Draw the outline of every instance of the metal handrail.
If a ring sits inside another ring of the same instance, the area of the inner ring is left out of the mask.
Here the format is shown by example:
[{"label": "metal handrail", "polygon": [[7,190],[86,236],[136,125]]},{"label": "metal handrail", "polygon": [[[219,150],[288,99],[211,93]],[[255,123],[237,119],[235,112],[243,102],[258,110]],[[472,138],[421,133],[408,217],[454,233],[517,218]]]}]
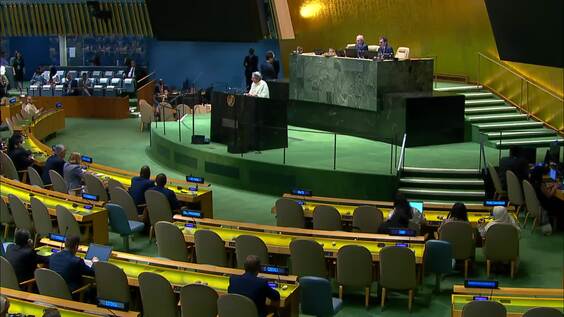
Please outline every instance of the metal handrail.
[{"label": "metal handrail", "polygon": [[404,133],[402,144],[400,152],[400,156],[399,161],[396,168],[397,175],[399,176],[401,170],[403,169],[405,160],[406,142],[407,135],[408,134]]}]

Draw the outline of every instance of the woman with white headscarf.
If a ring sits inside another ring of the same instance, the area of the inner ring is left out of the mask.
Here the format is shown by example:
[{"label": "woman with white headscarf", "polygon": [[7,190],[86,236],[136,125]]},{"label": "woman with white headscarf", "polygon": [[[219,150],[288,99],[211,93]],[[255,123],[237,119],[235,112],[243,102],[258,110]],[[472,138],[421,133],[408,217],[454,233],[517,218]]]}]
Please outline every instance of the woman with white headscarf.
[{"label": "woman with white headscarf", "polygon": [[487,230],[492,226],[496,224],[510,224],[514,226],[520,232],[520,228],[513,217],[508,214],[506,207],[500,206],[494,207],[492,212],[493,220],[486,224],[480,223],[479,231],[482,237],[485,237]]}]

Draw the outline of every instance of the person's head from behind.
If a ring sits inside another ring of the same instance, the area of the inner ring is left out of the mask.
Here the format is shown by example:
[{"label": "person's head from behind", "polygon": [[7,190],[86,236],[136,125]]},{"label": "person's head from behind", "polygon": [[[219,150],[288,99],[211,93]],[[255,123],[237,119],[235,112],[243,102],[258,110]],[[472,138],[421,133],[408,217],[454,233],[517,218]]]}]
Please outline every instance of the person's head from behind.
[{"label": "person's head from behind", "polygon": [[57,144],[52,147],[52,148],[54,155],[55,155],[60,158],[63,159],[65,158],[66,152],[65,146],[62,144]]},{"label": "person's head from behind", "polygon": [[72,81],[73,77],[72,79],[72,74],[69,72],[67,72],[66,77],[67,81],[70,81],[68,82]]},{"label": "person's head from behind", "polygon": [[252,75],[252,80],[254,83],[258,83],[262,80],[262,76],[260,72],[256,71],[258,72],[253,72]]},{"label": "person's head from behind", "polygon": [[167,182],[167,178],[165,174],[161,173],[157,175],[155,179],[156,185],[159,187],[165,187],[165,186]]},{"label": "person's head from behind", "polygon": [[260,259],[255,255],[248,255],[245,260],[244,267],[246,273],[249,273],[257,276],[260,270]]},{"label": "person's head from behind", "polygon": [[9,303],[8,299],[4,295],[0,295],[0,317],[2,317],[7,316],[9,308]]},{"label": "person's head from behind", "polygon": [[381,46],[386,47],[388,44],[388,39],[386,37],[382,36],[381,38],[380,36],[379,42],[379,46],[383,47]]},{"label": "person's head from behind", "polygon": [[464,221],[468,221],[467,212],[466,206],[462,203],[460,202],[456,202],[452,207],[450,212],[449,217],[454,219]]},{"label": "person's head from behind", "polygon": [[275,56],[273,51],[267,51],[265,57],[266,60],[269,61],[275,60],[274,59]]},{"label": "person's head from behind", "polygon": [[78,152],[72,152],[69,157],[68,163],[69,162],[71,164],[80,164],[81,162],[81,154]]},{"label": "person's head from behind", "polygon": [[24,136],[18,133],[15,133],[9,138],[8,143],[8,149],[9,151],[12,150],[19,148],[21,148],[24,141]]},{"label": "person's head from behind", "polygon": [[364,36],[360,34],[356,36],[356,44],[362,45],[363,43],[364,45]]},{"label": "person's head from behind", "polygon": [[42,71],[42,70],[41,66],[38,66],[35,70],[35,74],[37,75],[41,75]]},{"label": "person's head from behind", "polygon": [[135,60],[131,60],[130,65],[130,67],[133,67],[131,68],[136,67],[136,63]]},{"label": "person's head from behind", "polygon": [[73,254],[75,254],[78,250],[78,249],[80,242],[80,237],[79,237],[75,235],[69,235],[71,236],[67,236],[65,240],[65,248]]},{"label": "person's head from behind", "polygon": [[508,214],[506,207],[502,206],[495,206],[493,209],[492,213],[492,217],[493,217],[495,221],[508,222],[509,215]]},{"label": "person's head from behind", "polygon": [[394,208],[403,207],[409,208],[410,207],[409,203],[406,198],[402,193],[398,192],[394,197]]},{"label": "person's head from behind", "polygon": [[141,167],[140,172],[140,177],[145,179],[149,179],[151,174],[150,167],[146,165],[145,165]]},{"label": "person's head from behind", "polygon": [[254,55],[255,52],[254,48],[250,48],[249,51],[249,55]]},{"label": "person's head from behind", "polygon": [[51,78],[56,75],[57,71],[57,70],[55,66],[51,66],[49,72],[49,74],[50,78]]},{"label": "person's head from behind", "polygon": [[61,317],[61,315],[57,308],[46,308],[43,312],[43,313],[42,317]]},{"label": "person's head from behind", "polygon": [[26,229],[17,229],[14,236],[14,241],[17,246],[21,247],[25,247],[31,245],[31,236],[30,232]]}]

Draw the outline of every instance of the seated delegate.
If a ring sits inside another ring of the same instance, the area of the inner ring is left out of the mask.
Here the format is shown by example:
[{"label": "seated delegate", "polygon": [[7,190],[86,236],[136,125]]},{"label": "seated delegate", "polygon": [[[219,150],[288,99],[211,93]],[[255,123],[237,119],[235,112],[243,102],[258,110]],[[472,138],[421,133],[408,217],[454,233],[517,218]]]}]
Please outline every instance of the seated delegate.
[{"label": "seated delegate", "polygon": [[15,244],[9,245],[6,251],[6,258],[10,263],[15,271],[18,282],[20,283],[34,278],[34,272],[37,268],[38,264],[44,264],[48,263],[48,257],[40,256],[33,247],[33,242],[31,239],[31,235],[29,231],[25,229],[17,229],[15,233],[14,240]]},{"label": "seated delegate", "polygon": [[43,171],[41,176],[44,184],[50,184],[52,183],[50,178],[49,171],[54,170],[62,176],[64,175],[64,166],[66,162],[65,160],[66,150],[63,144],[57,144],[52,147],[53,153],[46,161],[44,166]]},{"label": "seated delegate", "polygon": [[[65,250],[52,254],[49,259],[49,268],[59,274],[66,282],[71,292],[81,287],[82,285],[82,275],[94,276],[94,270],[86,264],[82,258],[75,256],[78,250],[80,239],[78,236],[67,236],[65,243]],[[97,259],[95,256],[92,261],[97,263]]]},{"label": "seated delegate", "polygon": [[[137,206],[146,204],[145,197],[145,192],[149,189],[155,187],[155,182],[149,178],[151,173],[149,166],[146,165],[141,167],[140,171],[139,176],[134,176],[131,180],[131,184],[129,189],[129,193],[133,199],[134,202]],[[143,207],[138,207],[138,212],[142,213],[144,209]]]},{"label": "seated delegate", "polygon": [[379,47],[377,53],[377,55],[375,59],[380,60],[390,60],[394,59],[394,53],[393,48],[389,45],[388,40],[386,37],[381,37],[379,40]]},{"label": "seated delegate", "polygon": [[155,180],[156,182],[156,186],[149,189],[157,191],[165,195],[170,205],[171,210],[176,210],[180,209],[180,204],[174,192],[166,187],[167,182],[167,178],[165,174],[161,173],[156,176]]}]

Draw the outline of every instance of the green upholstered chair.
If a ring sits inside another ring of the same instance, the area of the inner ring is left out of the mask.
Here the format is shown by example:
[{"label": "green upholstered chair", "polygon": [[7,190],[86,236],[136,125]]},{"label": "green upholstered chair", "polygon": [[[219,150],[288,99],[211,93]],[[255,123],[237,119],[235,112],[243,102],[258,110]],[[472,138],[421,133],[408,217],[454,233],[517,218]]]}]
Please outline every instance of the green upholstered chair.
[{"label": "green upholstered chair", "polygon": [[82,234],[79,224],[72,214],[66,207],[57,204],[56,209],[56,214],[59,231],[59,233],[68,236],[79,236],[81,242],[85,242],[89,241],[90,237],[90,226],[85,226],[85,230]]},{"label": "green upholstered chair", "polygon": [[284,198],[280,198],[275,202],[276,212],[277,226],[287,227],[304,228],[305,226],[305,221],[303,209],[296,201],[290,199]]},{"label": "green upholstered chair", "polygon": [[20,290],[20,285],[17,278],[16,274],[10,262],[4,257],[0,255],[0,287],[10,288],[11,289]]},{"label": "green upholstered chair", "polygon": [[69,189],[68,185],[64,179],[59,173],[54,170],[49,170],[49,175],[51,182],[53,190],[59,192],[67,194],[69,193]]},{"label": "green upholstered chair", "polygon": [[177,316],[177,301],[170,283],[162,276],[156,273],[148,272],[142,272],[138,277],[144,317]]},{"label": "green upholstered chair", "polygon": [[218,310],[218,317],[232,317],[235,315],[239,316],[252,317],[258,317],[258,312],[256,306],[253,301],[246,297],[238,294],[227,294],[220,297],[217,302]]},{"label": "green upholstered chair", "polygon": [[301,311],[303,314],[315,316],[333,316],[341,310],[342,306],[342,299],[332,297],[332,289],[329,280],[320,277],[308,276],[303,277],[299,278],[300,296],[300,301]]},{"label": "green upholstered chair", "polygon": [[414,292],[416,285],[416,265],[414,252],[408,248],[397,246],[388,246],[380,250],[380,286],[382,287],[381,302],[381,308],[383,309],[385,302],[387,290],[408,290],[409,295],[408,300],[408,309],[411,313]]},{"label": "green upholstered chair", "polygon": [[363,288],[365,293],[365,307],[368,307],[373,274],[372,257],[370,252],[366,247],[355,245],[347,245],[340,248],[337,254],[337,274],[336,279],[339,286],[339,297],[342,301],[344,287],[354,287]]},{"label": "green upholstered chair", "polygon": [[34,229],[35,227],[35,242],[38,238],[48,236],[49,234],[54,232],[53,224],[47,208],[42,201],[32,196],[31,201],[31,207]]},{"label": "green upholstered chair", "polygon": [[29,179],[31,185],[43,188],[45,187],[45,185],[41,177],[37,171],[31,166],[30,165],[27,169],[27,172]]},{"label": "green upholstered chair", "polygon": [[149,220],[151,227],[149,233],[149,237],[150,241],[154,232],[154,226],[157,222],[161,221],[172,222],[173,220],[172,210],[168,201],[164,194],[154,190],[147,190],[144,195],[147,204]]},{"label": "green upholstered chair", "polygon": [[247,235],[239,235],[235,240],[236,255],[237,265],[238,268],[243,268],[246,259],[248,255],[253,255],[257,256],[260,260],[261,264],[268,264],[269,260],[268,254],[268,250],[264,242],[259,238],[255,236]]},{"label": "green upholstered chair", "polygon": [[464,277],[467,278],[470,261],[475,257],[475,242],[474,233],[475,231],[469,222],[454,221],[443,224],[439,229],[439,239],[450,243],[452,247],[454,259],[464,261]]},{"label": "green upholstered chair", "polygon": [[64,279],[56,272],[49,269],[44,268],[36,269],[34,274],[38,290],[41,295],[59,298],[63,299],[72,300],[73,295],[78,294],[82,297],[84,293],[90,286],[90,284],[85,285],[78,289],[72,292],[70,290]]},{"label": "green upholstered chair", "polygon": [[514,206],[518,208],[516,210],[517,216],[525,204],[525,203],[522,185],[515,173],[509,170],[506,172],[507,190],[509,203]]},{"label": "green upholstered chair", "polygon": [[218,293],[212,288],[202,284],[190,284],[181,288],[180,292],[181,314],[182,317],[216,317],[218,313],[217,309]]},{"label": "green upholstered chair", "polygon": [[109,189],[112,204],[113,203],[119,205],[122,207],[127,216],[128,220],[137,221],[139,220],[137,208],[133,199],[129,193],[125,189],[118,187],[114,187]]},{"label": "green upholstered chair", "polygon": [[536,307],[530,309],[522,315],[524,316],[522,317],[562,317],[563,315],[560,311],[554,308],[544,307]]},{"label": "green upholstered chair", "polygon": [[15,228],[28,230],[29,232],[33,234],[34,230],[33,222],[30,215],[29,211],[22,201],[16,195],[9,194],[8,197],[10,205],[10,209],[16,226]]},{"label": "green upholstered chair", "polygon": [[160,221],[155,224],[155,232],[159,257],[161,257],[176,261],[189,262],[189,256],[187,246],[182,231],[177,226],[172,223],[163,221]]},{"label": "green upholstered chair", "polygon": [[197,230],[194,236],[194,242],[195,246],[196,258],[197,263],[202,264],[206,264],[227,267],[227,256],[225,248],[225,244],[218,234],[212,231],[208,230]]},{"label": "green upholstered chair", "polygon": [[109,196],[104,185],[101,180],[97,177],[91,174],[87,173],[83,174],[83,178],[85,185],[85,191],[90,194],[97,195],[100,201],[107,201],[109,200]]},{"label": "green upholstered chair", "polygon": [[355,232],[370,233],[378,233],[378,227],[382,224],[383,220],[383,215],[382,211],[378,208],[373,206],[360,206],[354,209],[353,216],[353,221],[352,225]]},{"label": "green upholstered chair", "polygon": [[341,215],[335,207],[327,205],[319,205],[314,208],[313,215],[313,229],[318,230],[326,230],[337,231],[342,230],[341,219]]},{"label": "green upholstered chair", "polygon": [[515,274],[518,258],[519,260],[519,232],[517,228],[510,224],[493,224],[486,232],[483,250],[486,260],[486,273],[489,278],[491,265],[492,262],[510,262],[510,275],[512,279]]},{"label": "green upholstered chair", "polygon": [[328,278],[328,273],[324,255],[323,247],[320,244],[313,240],[303,239],[295,239],[290,244],[290,257],[292,274],[300,277],[305,276],[315,276],[324,278]]},{"label": "green upholstered chair", "polygon": [[493,166],[488,163],[488,171],[490,175],[490,177],[493,183],[495,191],[494,198],[495,199],[501,199],[507,197],[507,193],[504,189],[500,178],[498,173],[494,166]]},{"label": "green upholstered chair", "polygon": [[539,200],[537,196],[534,188],[530,182],[526,180],[523,180],[522,185],[524,193],[526,208],[526,215],[523,223],[523,227],[525,227],[530,216],[533,220],[531,231],[535,231],[534,230],[539,221],[542,214],[542,208]]},{"label": "green upholstered chair", "polygon": [[5,153],[1,151],[0,152],[0,156],[2,168],[2,172],[3,174],[6,178],[19,181],[20,177],[11,158]]},{"label": "green upholstered chair", "polygon": [[127,277],[123,270],[116,265],[106,262],[101,262],[101,261],[94,264],[95,277],[97,293],[97,297],[104,299],[118,301],[124,303],[128,303],[131,307],[131,301],[130,290]]},{"label": "green upholstered chair", "polygon": [[493,301],[472,301],[464,305],[462,312],[462,317],[507,317],[506,308],[500,303]]},{"label": "green upholstered chair", "polygon": [[448,274],[452,273],[453,267],[453,263],[452,248],[451,244],[447,241],[437,240],[428,240],[425,244],[424,267],[426,272],[430,272],[435,274],[435,291],[438,292],[440,291],[440,283],[442,274]]},{"label": "green upholstered chair", "polygon": [[0,197],[0,222],[4,227],[3,239],[6,240],[10,226],[15,225],[13,217],[8,205],[4,200],[4,199]]},{"label": "green upholstered chair", "polygon": [[122,237],[125,249],[129,251],[129,237],[137,233],[141,232],[145,227],[144,223],[139,221],[133,220],[129,220],[125,212],[121,206],[113,203],[109,203],[105,205],[105,206],[108,211],[109,215],[109,222],[113,232],[118,233]]},{"label": "green upholstered chair", "polygon": [[108,191],[110,194],[110,199],[112,198],[111,195],[111,190],[114,188],[120,188],[125,190],[125,189],[124,185],[120,182],[113,178],[108,178],[107,181],[107,185]]}]

